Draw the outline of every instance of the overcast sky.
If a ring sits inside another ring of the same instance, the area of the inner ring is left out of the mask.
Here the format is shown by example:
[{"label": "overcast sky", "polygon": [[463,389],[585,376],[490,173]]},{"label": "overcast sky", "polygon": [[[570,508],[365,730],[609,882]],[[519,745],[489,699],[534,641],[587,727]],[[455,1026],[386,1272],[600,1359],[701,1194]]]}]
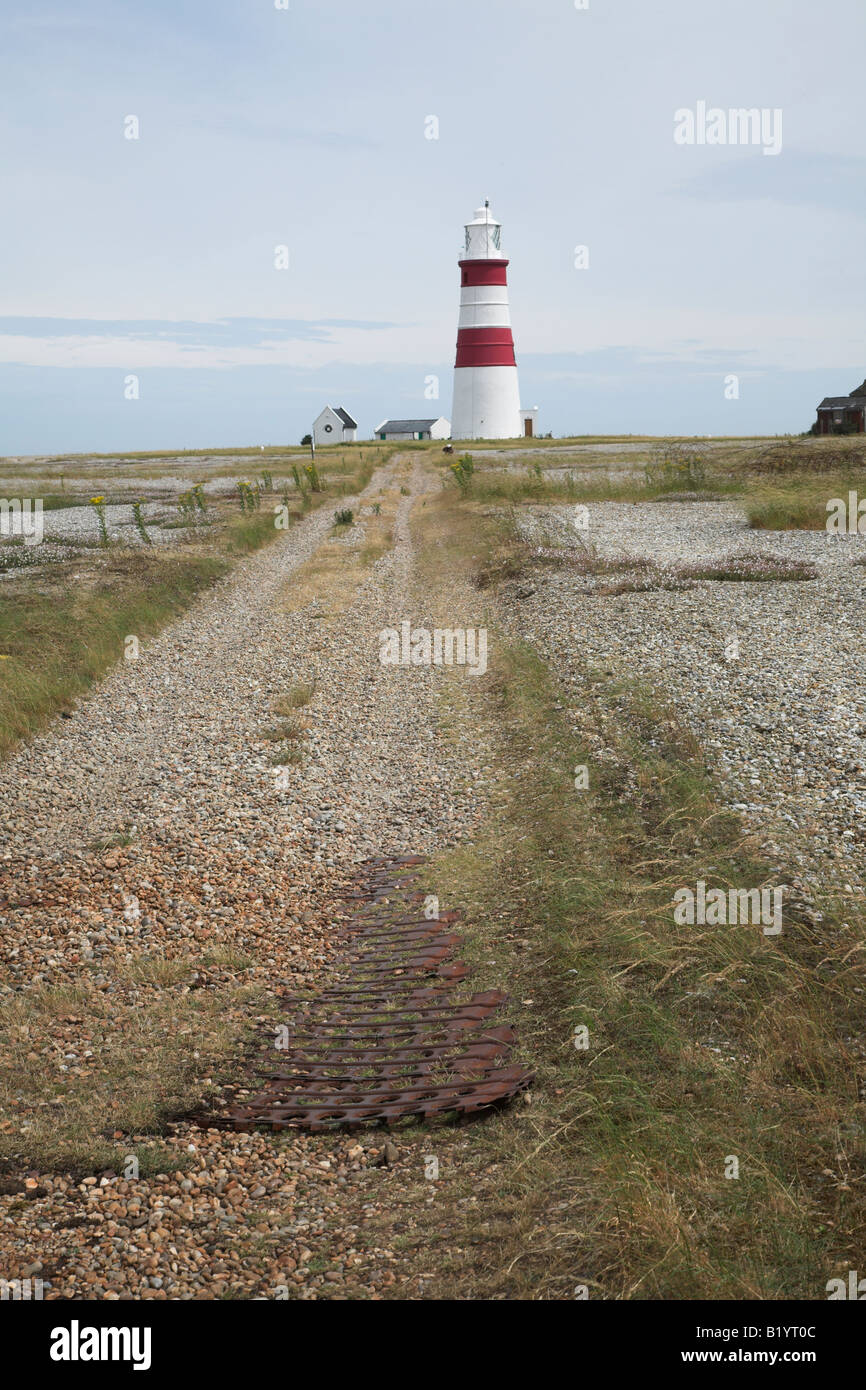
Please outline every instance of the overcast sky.
[{"label": "overcast sky", "polygon": [[[0,454],[296,442],[325,402],[347,407],[367,437],[384,415],[450,415],[462,227],[486,196],[502,222],[523,405],[540,407],[539,429],[556,433],[793,433],[809,426],[822,395],[847,393],[866,377],[866,149],[866,6],[858,0],[590,0],[583,10],[571,0],[287,0],[113,0],[5,0],[0,27]],[[674,133],[698,107],[765,109],[777,144],[678,143]],[[428,377],[439,377],[440,399],[424,399]],[[275,268],[275,247],[288,247],[288,269]],[[139,399],[124,398],[128,376],[138,377]],[[575,247],[588,247],[588,268],[575,268]]]}]

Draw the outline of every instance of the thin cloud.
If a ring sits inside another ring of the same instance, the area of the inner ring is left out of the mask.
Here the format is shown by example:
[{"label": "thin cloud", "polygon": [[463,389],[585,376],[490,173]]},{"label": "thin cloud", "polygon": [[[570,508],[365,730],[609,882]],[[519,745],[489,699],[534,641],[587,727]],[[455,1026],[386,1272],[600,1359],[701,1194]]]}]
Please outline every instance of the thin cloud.
[{"label": "thin cloud", "polygon": [[32,339],[107,339],[119,341],[173,343],[184,348],[253,347],[291,341],[329,342],[334,340],[334,330],[349,329],[374,332],[397,327],[390,322],[346,319],[303,320],[258,318],[228,318],[210,321],[126,320],[24,316],[0,316],[0,337],[24,337]]}]

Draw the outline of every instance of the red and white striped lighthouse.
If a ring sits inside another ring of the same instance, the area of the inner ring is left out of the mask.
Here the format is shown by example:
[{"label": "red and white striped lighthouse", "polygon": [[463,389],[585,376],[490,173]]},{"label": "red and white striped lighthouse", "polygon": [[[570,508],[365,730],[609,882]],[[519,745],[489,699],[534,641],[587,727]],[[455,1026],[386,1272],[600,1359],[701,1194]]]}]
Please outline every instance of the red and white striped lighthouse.
[{"label": "red and white striped lighthouse", "polygon": [[522,432],[518,378],[509,310],[506,272],[508,263],[501,250],[501,224],[493,218],[486,201],[465,229],[465,250],[459,262],[461,273],[461,292],[451,429],[453,439],[489,439],[518,437]]}]

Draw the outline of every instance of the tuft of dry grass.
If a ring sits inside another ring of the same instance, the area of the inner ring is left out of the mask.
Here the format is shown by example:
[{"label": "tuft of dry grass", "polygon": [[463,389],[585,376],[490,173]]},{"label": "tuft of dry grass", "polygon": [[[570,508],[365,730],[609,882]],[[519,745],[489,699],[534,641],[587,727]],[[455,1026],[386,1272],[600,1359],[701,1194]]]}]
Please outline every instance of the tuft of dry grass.
[{"label": "tuft of dry grass", "polygon": [[678,565],[675,572],[683,579],[729,582],[796,582],[812,580],[818,576],[818,568],[811,563],[789,559],[783,556],[769,554],[757,555],[744,554],[728,556],[716,562],[701,563],[694,565]]},{"label": "tuft of dry grass", "polygon": [[300,765],[303,761],[303,755],[299,748],[296,744],[287,741],[279,744],[267,760],[271,766],[280,767],[292,765]]},{"label": "tuft of dry grass", "polygon": [[296,710],[309,704],[313,698],[316,688],[315,682],[299,683],[292,687],[287,694],[273,701],[272,708],[275,714],[290,718]]},{"label": "tuft of dry grass", "polygon": [[360,563],[365,566],[371,566],[393,549],[394,543],[394,533],[392,529],[387,529],[365,541],[359,552]]},{"label": "tuft of dry grass", "polygon": [[265,728],[259,733],[262,739],[269,742],[282,742],[298,740],[312,727],[312,721],[307,717],[295,714],[282,720],[276,725]]}]

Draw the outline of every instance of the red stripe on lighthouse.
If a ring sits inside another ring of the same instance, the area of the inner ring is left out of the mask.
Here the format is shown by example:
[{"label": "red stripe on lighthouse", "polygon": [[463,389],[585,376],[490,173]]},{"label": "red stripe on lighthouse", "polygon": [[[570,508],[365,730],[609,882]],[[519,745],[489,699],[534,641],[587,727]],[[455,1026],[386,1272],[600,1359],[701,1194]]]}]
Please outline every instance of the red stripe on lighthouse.
[{"label": "red stripe on lighthouse", "polygon": [[511,329],[507,327],[483,327],[479,328],[466,328],[458,330],[456,367],[509,366],[517,366]]},{"label": "red stripe on lighthouse", "polygon": [[506,269],[509,263],[508,259],[486,260],[470,259],[460,261],[461,275],[461,286],[466,287],[507,284]]}]

